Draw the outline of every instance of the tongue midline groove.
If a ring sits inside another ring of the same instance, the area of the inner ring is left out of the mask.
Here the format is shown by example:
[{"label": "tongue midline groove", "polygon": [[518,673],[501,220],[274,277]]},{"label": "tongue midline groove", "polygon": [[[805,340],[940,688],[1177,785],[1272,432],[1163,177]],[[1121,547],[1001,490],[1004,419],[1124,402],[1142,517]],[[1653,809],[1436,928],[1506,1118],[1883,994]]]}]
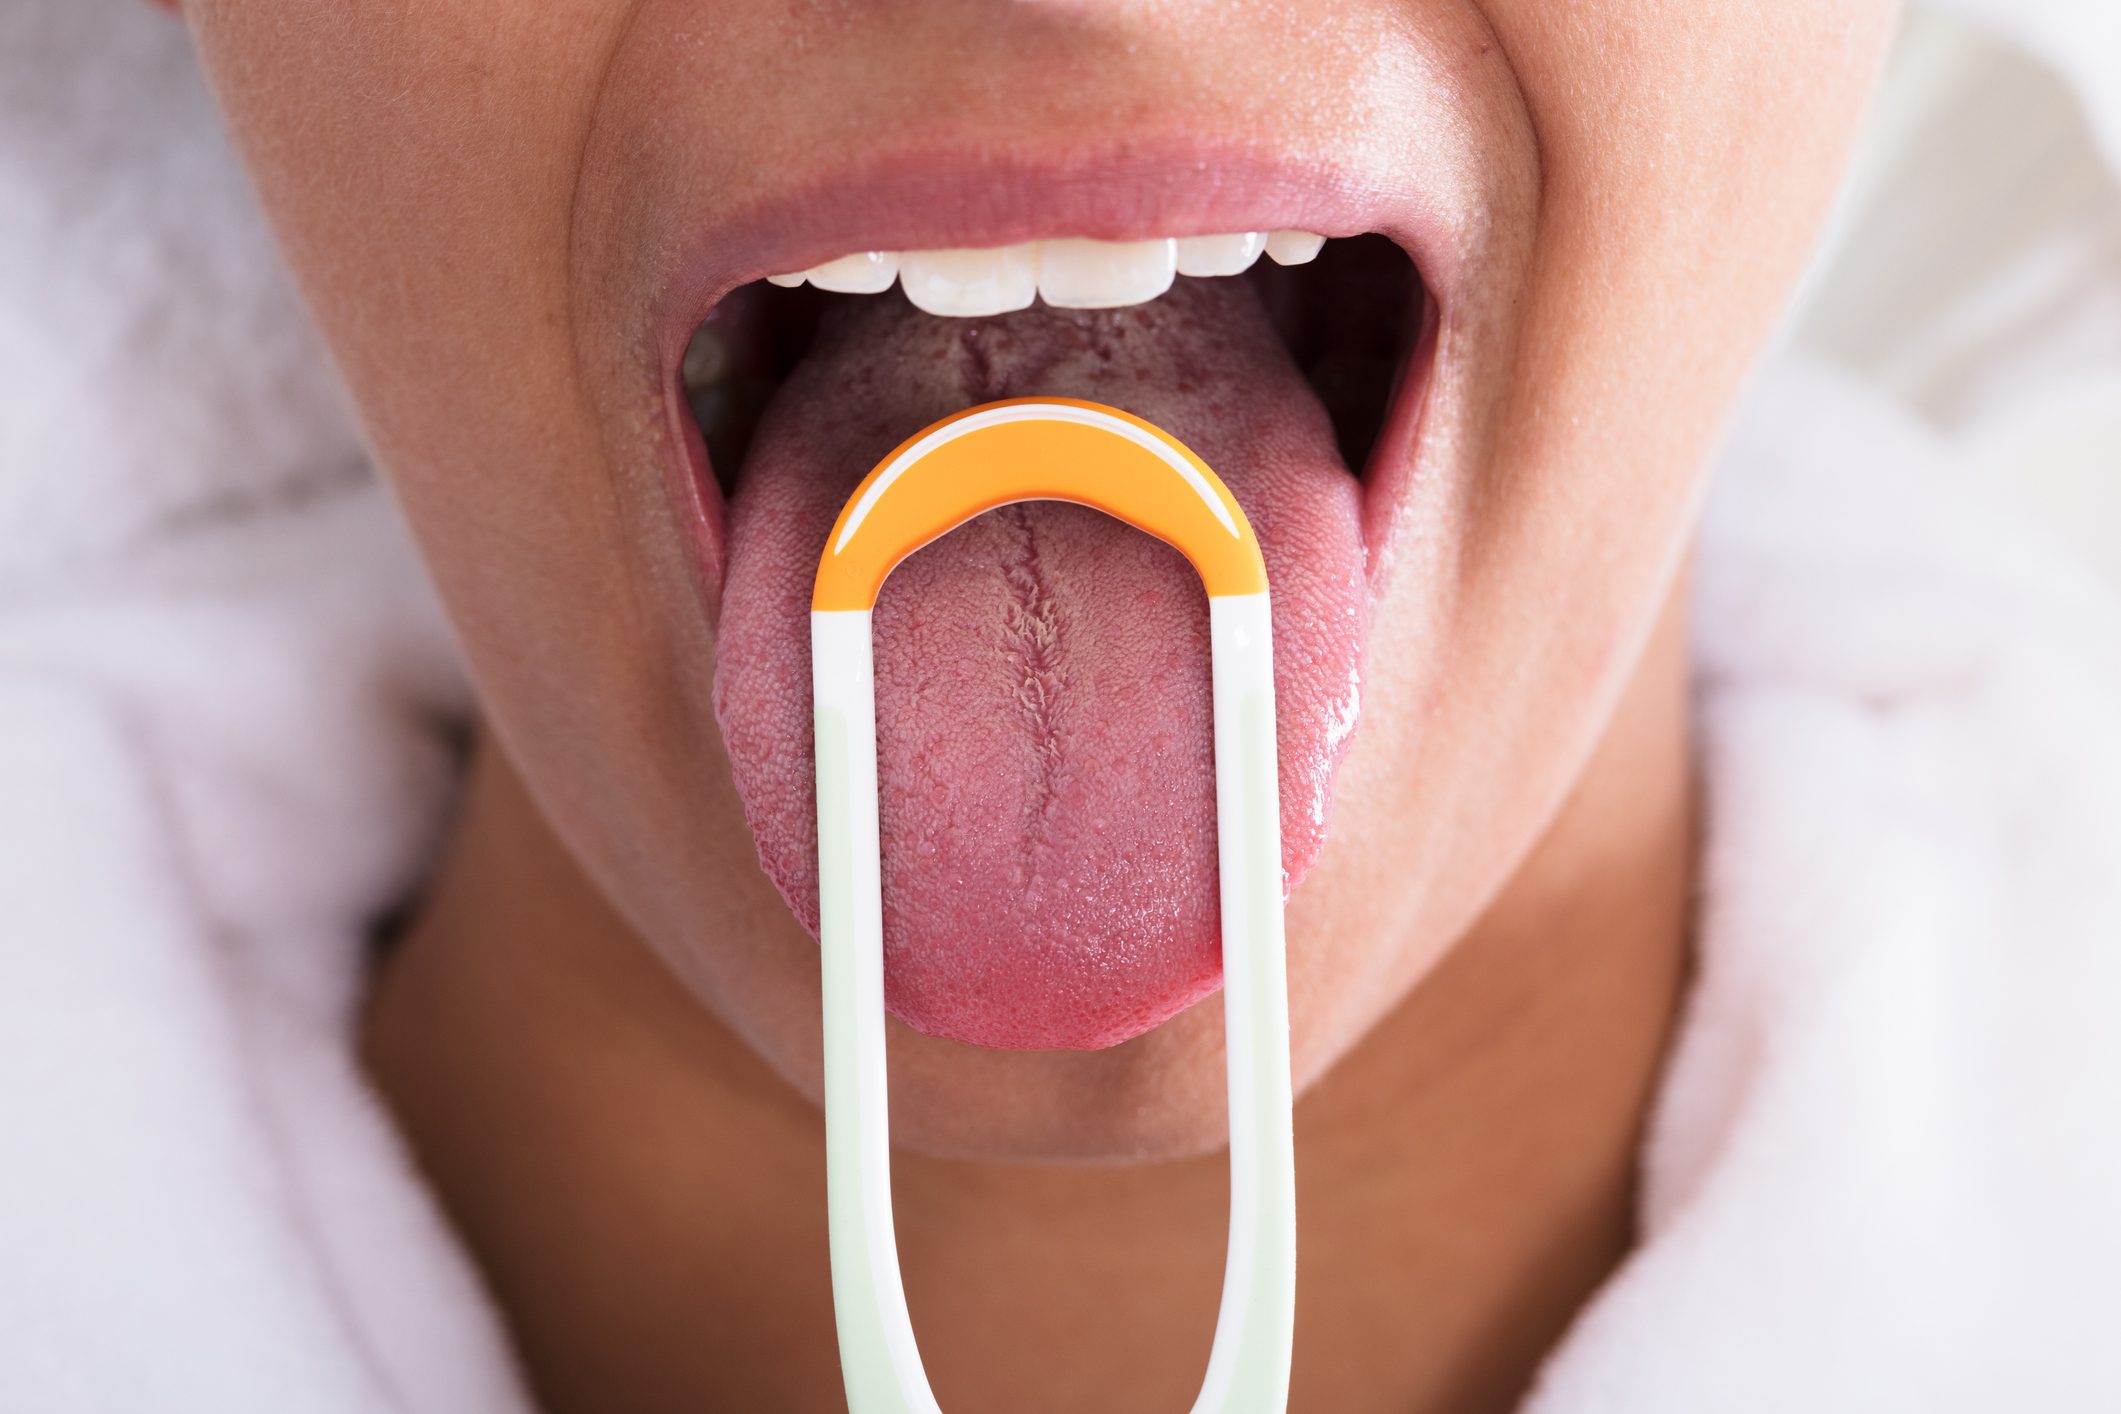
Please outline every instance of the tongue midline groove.
[{"label": "tongue midline groove", "polygon": [[[1423,323],[1428,293],[1411,260],[1398,244],[1375,234],[1329,240],[1310,262],[1286,265],[1262,259],[1234,277],[1254,292],[1287,351],[1330,416],[1345,466],[1367,477],[1371,454],[1401,383],[1401,370]],[[732,493],[758,419],[813,343],[820,318],[841,301],[906,298],[904,292],[844,293],[758,281],[736,288],[713,309],[694,334],[683,363],[684,395],[706,451],[707,468],[724,502]],[[1086,320],[1125,315],[1140,305],[1106,310],[1067,309],[1067,317]]]}]

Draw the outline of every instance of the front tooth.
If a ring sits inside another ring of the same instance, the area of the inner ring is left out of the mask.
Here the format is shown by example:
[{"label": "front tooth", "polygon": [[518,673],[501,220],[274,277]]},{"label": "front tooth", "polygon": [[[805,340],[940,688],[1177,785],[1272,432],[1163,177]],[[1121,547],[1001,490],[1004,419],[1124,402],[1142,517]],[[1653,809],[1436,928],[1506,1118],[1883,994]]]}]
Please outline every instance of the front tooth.
[{"label": "front tooth", "polygon": [[1176,245],[1177,272],[1188,277],[1226,276],[1242,273],[1251,266],[1266,247],[1268,236],[1262,231],[1221,235],[1199,236],[1178,239]]},{"label": "front tooth", "polygon": [[810,283],[819,289],[834,293],[873,294],[888,290],[899,272],[899,258],[895,253],[871,251],[850,254],[812,268],[807,274]]},{"label": "front tooth", "polygon": [[1315,258],[1324,243],[1325,237],[1312,233],[1293,230],[1280,230],[1269,235],[1266,242],[1266,254],[1278,264],[1286,266],[1308,263]]},{"label": "front tooth", "polygon": [[1042,241],[1038,248],[1038,288],[1041,299],[1056,308],[1093,309],[1120,307],[1151,301],[1169,289],[1176,272],[1176,241],[1169,239],[1128,242],[1110,242],[1073,238]]},{"label": "front tooth", "polygon": [[806,282],[806,272],[795,272],[793,273],[772,275],[766,276],[768,283],[783,288],[796,288],[801,286]]},{"label": "front tooth", "polygon": [[994,249],[953,249],[907,253],[901,259],[900,282],[909,301],[924,312],[945,317],[981,317],[1025,309],[1037,295],[1036,250],[1030,243]]}]

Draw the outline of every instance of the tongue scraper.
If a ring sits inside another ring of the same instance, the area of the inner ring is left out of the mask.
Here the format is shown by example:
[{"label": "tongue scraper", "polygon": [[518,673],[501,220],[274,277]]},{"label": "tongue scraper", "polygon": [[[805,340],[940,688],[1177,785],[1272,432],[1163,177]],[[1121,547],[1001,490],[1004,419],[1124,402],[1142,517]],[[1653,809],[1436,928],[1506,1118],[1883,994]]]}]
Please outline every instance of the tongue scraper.
[{"label": "tongue scraper", "polygon": [[1292,1108],[1285,971],[1274,696],[1267,582],[1261,551],[1243,512],[1215,472],[1176,439],[1141,418],[1095,403],[1046,397],[983,404],[937,422],[900,445],[866,476],[834,524],[815,582],[812,617],[830,1251],[841,1362],[851,1414],[940,1414],[918,1353],[900,1276],[890,1192],[872,610],[886,576],[910,553],[983,512],[1023,500],[1057,500],[1094,507],[1174,546],[1189,559],[1208,593],[1230,1147],[1230,1230],[1218,1324],[1194,1414],[1280,1414],[1286,1407],[1293,1335],[1295,1232]]}]

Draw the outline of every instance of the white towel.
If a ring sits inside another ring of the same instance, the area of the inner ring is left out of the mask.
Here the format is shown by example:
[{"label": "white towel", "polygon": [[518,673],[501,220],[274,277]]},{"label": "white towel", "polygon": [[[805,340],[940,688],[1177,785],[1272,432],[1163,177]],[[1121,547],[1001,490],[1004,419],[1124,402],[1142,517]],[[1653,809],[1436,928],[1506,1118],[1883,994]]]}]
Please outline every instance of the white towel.
[{"label": "white towel", "polygon": [[[368,476],[173,29],[129,0],[20,0],[0,13],[0,269],[0,465],[0,891],[11,925],[0,965],[0,1406],[9,1410],[493,1414],[527,1409],[492,1309],[351,1063],[349,1023],[362,977],[364,924],[402,894],[432,847],[469,701],[446,634],[394,520]],[[2113,864],[2121,829],[2121,615],[2100,588],[1956,465],[1954,449],[1844,379],[1784,359],[1763,373],[1718,474],[1704,531],[1696,639],[1709,801],[1701,971],[1646,1155],[1645,1243],[1554,1356],[1531,1405],[1539,1413],[2120,1408],[2121,1136],[2121,890]]]},{"label": "white towel", "polygon": [[2121,966],[2121,614],[2108,590],[1952,459],[1919,425],[1819,370],[1784,363],[1757,386],[1719,476],[1705,527],[1694,639],[1708,801],[1698,974],[1647,1146],[1642,1247],[1587,1311],[1543,1376],[1536,1414],[1694,1414],[1735,1411],[2027,1411],[2121,1409]]}]

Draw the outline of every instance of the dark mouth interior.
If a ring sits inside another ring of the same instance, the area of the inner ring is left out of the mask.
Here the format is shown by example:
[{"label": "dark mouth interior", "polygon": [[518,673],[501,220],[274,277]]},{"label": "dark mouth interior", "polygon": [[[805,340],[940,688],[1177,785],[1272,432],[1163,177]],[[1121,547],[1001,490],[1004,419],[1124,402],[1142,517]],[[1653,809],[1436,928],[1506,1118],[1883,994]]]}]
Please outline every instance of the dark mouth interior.
[{"label": "dark mouth interior", "polygon": [[[1251,283],[1282,340],[1332,420],[1344,464],[1355,471],[1367,467],[1402,369],[1423,323],[1425,291],[1407,253],[1386,237],[1371,234],[1330,240],[1310,264],[1283,267],[1263,258],[1238,279]],[[813,343],[820,315],[833,300],[905,298],[895,290],[879,295],[832,295],[812,288],[783,289],[759,280],[730,292],[703,323],[685,358],[686,393],[720,491],[727,498],[761,417],[783,381]]]}]

